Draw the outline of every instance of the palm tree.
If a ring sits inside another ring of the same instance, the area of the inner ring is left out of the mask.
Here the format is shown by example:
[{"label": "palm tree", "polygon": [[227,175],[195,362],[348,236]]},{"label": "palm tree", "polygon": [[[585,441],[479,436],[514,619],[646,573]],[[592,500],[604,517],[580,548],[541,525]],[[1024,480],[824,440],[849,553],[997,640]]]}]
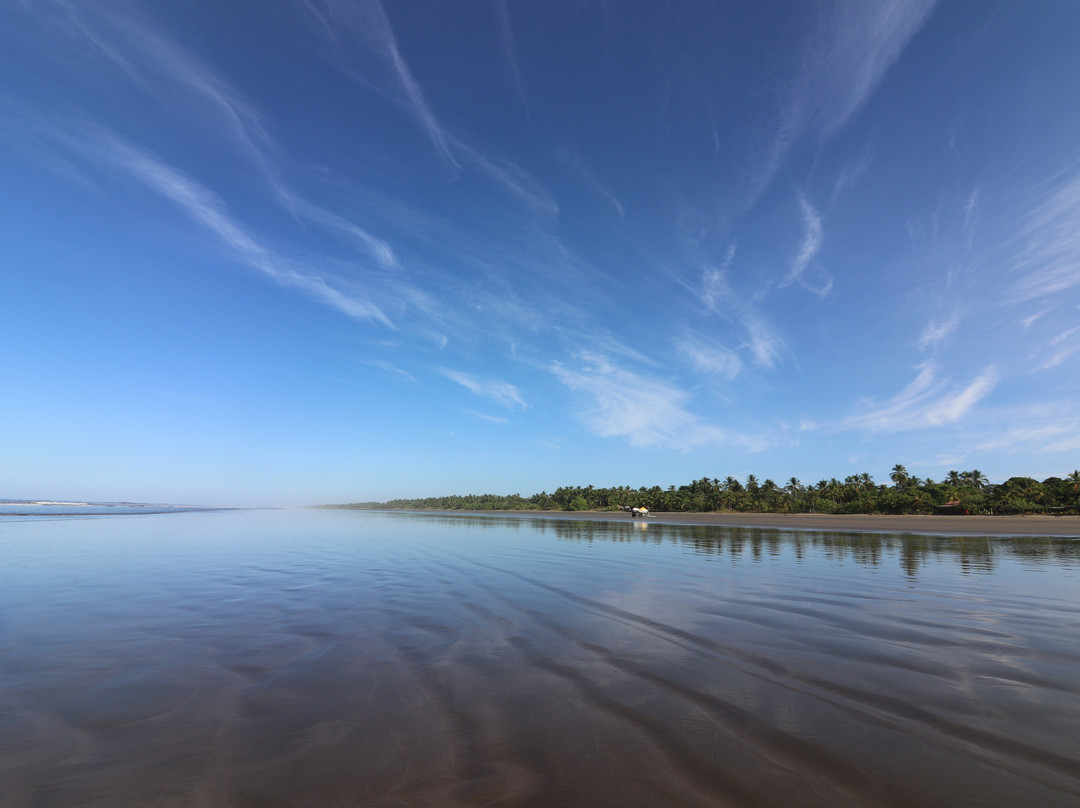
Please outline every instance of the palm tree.
[{"label": "palm tree", "polygon": [[759,493],[759,484],[755,475],[751,474],[747,476],[746,488],[747,492],[754,498]]},{"label": "palm tree", "polygon": [[893,468],[890,477],[898,489],[904,488],[908,483],[910,479],[909,475],[905,467],[900,464],[896,464]]},{"label": "palm tree", "polygon": [[776,483],[771,479],[766,479],[761,486],[761,497],[764,503],[765,509],[771,511],[775,510],[777,505],[777,500],[779,496],[780,490]]},{"label": "palm tree", "polygon": [[870,474],[865,472],[858,475],[858,486],[862,494],[860,498],[863,506],[869,514],[873,509],[873,503],[877,488]]},{"label": "palm tree", "polygon": [[1080,492],[1080,470],[1074,470],[1066,479],[1067,482],[1071,484],[1071,487],[1074,493]]},{"label": "palm tree", "polygon": [[1043,486],[1037,481],[1032,478],[1024,477],[1012,477],[1002,485],[1003,493],[1001,500],[1003,504],[1015,509],[1027,510],[1031,506],[1037,506],[1044,498]]},{"label": "palm tree", "polygon": [[954,470],[950,470],[947,475],[946,480],[947,483],[955,487],[961,487],[963,480],[961,474]]},{"label": "palm tree", "polygon": [[965,477],[969,485],[980,490],[984,488],[989,482],[985,474],[976,469],[965,473]]},{"label": "palm tree", "polygon": [[845,486],[835,477],[829,479],[822,489],[822,494],[835,504],[839,504],[844,500],[845,490]]},{"label": "palm tree", "polygon": [[912,511],[918,513],[929,509],[932,504],[932,499],[926,491],[919,490],[914,493],[911,500]]}]

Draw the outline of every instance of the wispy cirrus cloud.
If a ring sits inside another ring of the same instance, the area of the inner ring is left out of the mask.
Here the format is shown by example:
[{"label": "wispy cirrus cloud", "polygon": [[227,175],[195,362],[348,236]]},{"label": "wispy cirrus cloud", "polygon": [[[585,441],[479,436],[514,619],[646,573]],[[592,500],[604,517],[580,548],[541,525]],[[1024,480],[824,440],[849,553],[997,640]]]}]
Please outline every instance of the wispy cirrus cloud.
[{"label": "wispy cirrus cloud", "polygon": [[513,162],[493,155],[486,155],[459,140],[454,139],[455,146],[469,161],[475,167],[495,181],[500,188],[515,198],[534,214],[551,218],[557,217],[559,211],[559,206],[555,199],[547,189],[529,173]]},{"label": "wispy cirrus cloud", "polygon": [[225,205],[214,193],[150,153],[140,149],[105,131],[90,132],[85,129],[76,135],[53,131],[55,138],[97,164],[120,172],[169,202],[223,245],[232,259],[269,277],[283,286],[294,288],[356,319],[374,321],[393,328],[393,324],[376,304],[360,296],[333,285],[328,278],[281,256],[238,223],[228,212]]},{"label": "wispy cirrus cloud", "polygon": [[621,202],[607,186],[600,182],[576,149],[566,148],[559,151],[562,162],[571,168],[585,185],[599,196],[607,200],[614,208],[620,217],[625,216],[625,209]]},{"label": "wispy cirrus cloud", "polygon": [[1053,369],[1058,367],[1065,363],[1068,359],[1080,351],[1080,346],[1074,345],[1060,348],[1038,365],[1037,369],[1043,371]]},{"label": "wispy cirrus cloud", "polygon": [[[797,253],[781,286],[786,286],[794,282],[798,283],[809,291],[823,297],[831,290],[833,282],[824,269],[816,264],[815,259],[822,246],[824,235],[824,230],[820,213],[813,207],[805,197],[800,195],[799,201],[804,228],[804,234]],[[816,278],[814,282],[807,276],[807,271],[812,265],[816,271]]]},{"label": "wispy cirrus cloud", "polygon": [[1010,285],[1010,300],[1033,300],[1068,291],[1080,287],[1080,171],[1076,171],[1052,187],[1033,205],[1017,235],[1021,246],[1012,263],[1011,272],[1016,276]]},{"label": "wispy cirrus cloud", "polygon": [[[338,66],[349,76],[374,89],[389,93],[424,129],[438,155],[454,170],[461,169],[447,132],[431,109],[421,88],[402,54],[389,19],[380,0],[300,0],[300,4],[316,22],[319,35],[330,47],[329,52]],[[372,59],[390,79],[390,87],[373,76],[370,63]]]},{"label": "wispy cirrus cloud", "polygon": [[737,324],[742,331],[743,339],[739,347],[749,352],[757,365],[772,369],[779,363],[785,346],[783,338],[756,308],[753,304],[745,300],[732,289],[728,278],[736,253],[735,245],[726,250],[721,266],[707,265],[701,271],[701,285],[698,290],[690,287],[707,309]]},{"label": "wispy cirrus cloud", "polygon": [[747,341],[742,346],[749,350],[758,364],[767,368],[774,368],[781,361],[781,353],[785,346],[785,342],[772,325],[756,314],[750,313],[743,313],[742,322],[746,330]]},{"label": "wispy cirrus cloud", "polygon": [[743,368],[743,362],[735,351],[690,330],[677,345],[681,354],[687,358],[698,372],[718,376],[730,381],[740,374]]},{"label": "wispy cirrus cloud", "polygon": [[460,408],[461,411],[471,416],[491,423],[504,424],[510,423],[510,419],[506,417],[493,415],[466,408]]},{"label": "wispy cirrus cloud", "polygon": [[579,369],[572,369],[555,362],[550,370],[567,388],[581,396],[583,407],[579,414],[582,422],[599,437],[624,439],[633,446],[671,448],[686,451],[699,446],[711,444],[739,445],[749,450],[761,450],[767,447],[767,440],[731,432],[709,424],[688,409],[690,395],[666,381],[616,367],[607,358],[593,354],[584,354]]},{"label": "wispy cirrus cloud", "polygon": [[1029,329],[1038,321],[1051,311],[1051,308],[1045,308],[1022,319],[1021,323],[1024,329]]},{"label": "wispy cirrus cloud", "polygon": [[500,39],[502,43],[505,58],[510,67],[517,91],[528,114],[529,108],[529,103],[524,81],[521,74],[516,43],[506,0],[495,0],[495,8],[499,26]]},{"label": "wispy cirrus cloud", "polygon": [[823,228],[820,214],[802,195],[799,200],[803,218],[805,233],[798,253],[791,266],[786,282],[789,283],[800,278],[803,272],[819,251],[823,238]]},{"label": "wispy cirrus cloud", "polygon": [[364,364],[374,367],[411,382],[416,383],[417,379],[413,375],[391,363],[383,360],[366,360],[359,360]]},{"label": "wispy cirrus cloud", "polygon": [[41,7],[57,10],[58,30],[85,47],[65,50],[65,59],[87,54],[100,56],[107,65],[115,67],[148,100],[165,110],[186,126],[193,126],[217,140],[229,143],[248,159],[277,192],[277,199],[290,214],[307,220],[321,227],[347,236],[358,244],[383,268],[399,267],[393,247],[366,228],[304,198],[289,187],[280,168],[279,147],[269,133],[259,110],[201,59],[158,28],[137,6],[70,2],[66,0],[43,0]]},{"label": "wispy cirrus cloud", "polygon": [[509,409],[524,409],[528,406],[517,388],[513,385],[503,381],[482,379],[459,371],[444,368],[439,371],[445,377],[467,389],[478,396],[489,399]]},{"label": "wispy cirrus cloud", "polygon": [[[321,259],[317,270],[302,260],[287,258],[239,223],[221,197],[182,170],[72,108],[63,110],[9,100],[5,114],[42,135],[38,143],[61,144],[68,155],[75,154],[86,164],[115,168],[168,200],[208,233],[213,234],[233,259],[357,319],[372,320],[393,327],[390,317],[360,287],[377,281],[385,299],[395,298],[395,306],[431,313],[431,300],[404,276],[375,277],[372,272],[403,269],[393,245],[344,213],[331,210],[294,191],[285,180],[278,146],[268,133],[261,113],[201,59],[164,32],[135,4],[89,4],[57,0],[47,0],[26,10],[48,38],[65,37],[77,46],[49,49],[56,59],[81,60],[83,70],[97,87],[118,87],[116,76],[138,92],[143,101],[159,106],[183,125],[237,150],[277,192],[273,198],[296,220],[302,219],[359,246],[371,263]],[[50,152],[24,136],[26,149],[64,175],[88,185],[88,175],[56,149]],[[302,236],[284,244],[304,254]],[[343,271],[339,277],[326,268],[335,263]],[[364,275],[364,281],[346,279]]]},{"label": "wispy cirrus cloud", "polygon": [[366,253],[384,269],[399,269],[401,265],[392,246],[385,240],[374,235],[368,230],[344,216],[327,209],[287,190],[283,190],[287,195],[289,208],[300,216],[320,226],[324,229],[340,233],[363,248]]},{"label": "wispy cirrus cloud", "polygon": [[1037,405],[1018,409],[1008,413],[1007,426],[994,432],[992,437],[976,445],[976,450],[1001,452],[1023,452],[1034,451],[1040,453],[1074,452],[1080,449],[1080,419],[1075,410],[1075,401],[1041,403]]},{"label": "wispy cirrus cloud", "polygon": [[937,368],[930,362],[921,365],[915,379],[890,401],[880,403],[867,399],[858,403],[853,414],[841,424],[844,429],[864,429],[876,432],[899,432],[940,426],[958,421],[968,414],[973,407],[992,392],[1000,380],[1000,374],[994,366],[987,367],[976,378],[965,385],[953,385],[948,380],[939,378]]},{"label": "wispy cirrus cloud", "polygon": [[884,0],[876,3],[832,2],[813,6],[815,17],[809,25],[806,39],[798,49],[797,68],[782,102],[772,136],[752,172],[750,184],[750,205],[756,202],[767,188],[794,145],[806,138],[822,141],[837,133],[867,102],[910,41],[930,16],[937,0]]},{"label": "wispy cirrus cloud", "polygon": [[728,280],[728,273],[734,261],[737,249],[735,245],[728,247],[719,266],[707,265],[703,267],[701,275],[701,288],[698,294],[702,302],[708,308],[714,311],[719,311],[723,305],[732,301],[734,296]]},{"label": "wispy cirrus cloud", "polygon": [[49,8],[56,11],[46,23],[85,47],[67,50],[58,48],[57,58],[77,58],[87,55],[97,55],[143,93],[145,97],[183,122],[230,141],[237,150],[259,168],[272,186],[281,186],[273,155],[277,150],[258,111],[196,55],[163,33],[134,6],[105,3],[82,3],[65,0],[45,0],[35,5],[35,13],[44,15]]},{"label": "wispy cirrus cloud", "polygon": [[967,246],[972,246],[978,225],[980,208],[980,188],[975,186],[963,203],[963,212],[962,229],[967,237]]},{"label": "wispy cirrus cloud", "polygon": [[432,109],[421,86],[401,51],[390,20],[380,0],[299,0],[302,6],[316,22],[317,35],[329,45],[328,51],[337,67],[354,80],[393,100],[423,128],[440,158],[455,171],[461,171],[464,164],[478,170],[504,192],[521,203],[532,213],[549,217],[557,216],[560,208],[551,193],[530,173],[511,160],[487,152],[469,143],[449,130]]},{"label": "wispy cirrus cloud", "polygon": [[885,0],[871,4],[836,2],[823,7],[817,30],[812,34],[803,62],[807,80],[793,101],[803,119],[815,132],[827,137],[841,129],[861,108],[877,88],[886,73],[930,16],[937,0]]},{"label": "wispy cirrus cloud", "polygon": [[1080,326],[1076,326],[1060,333],[1048,341],[1042,352],[1045,356],[1042,362],[1035,369],[1043,371],[1056,368],[1063,364],[1073,355],[1080,351],[1080,339],[1075,338],[1080,330]]},{"label": "wispy cirrus cloud", "polygon": [[918,341],[918,348],[925,351],[938,345],[956,331],[962,318],[961,310],[957,310],[942,319],[931,321],[924,328]]},{"label": "wispy cirrus cloud", "polygon": [[833,202],[857,186],[869,168],[873,157],[873,150],[868,146],[857,159],[843,167],[838,174],[833,187],[831,198]]}]

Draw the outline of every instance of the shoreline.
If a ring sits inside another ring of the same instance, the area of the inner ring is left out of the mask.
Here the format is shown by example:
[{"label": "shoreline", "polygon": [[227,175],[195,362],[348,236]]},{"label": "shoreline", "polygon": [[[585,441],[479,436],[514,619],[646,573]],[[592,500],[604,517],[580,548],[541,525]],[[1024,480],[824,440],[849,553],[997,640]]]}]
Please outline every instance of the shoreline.
[{"label": "shoreline", "polygon": [[647,519],[633,518],[626,512],[616,511],[464,510],[441,511],[394,509],[375,511],[381,513],[399,513],[472,516],[535,517],[548,519],[627,522],[644,526],[651,523],[662,524],[862,533],[906,533],[948,536],[1080,538],[1080,516],[949,515],[779,514],[709,512],[653,512]]}]

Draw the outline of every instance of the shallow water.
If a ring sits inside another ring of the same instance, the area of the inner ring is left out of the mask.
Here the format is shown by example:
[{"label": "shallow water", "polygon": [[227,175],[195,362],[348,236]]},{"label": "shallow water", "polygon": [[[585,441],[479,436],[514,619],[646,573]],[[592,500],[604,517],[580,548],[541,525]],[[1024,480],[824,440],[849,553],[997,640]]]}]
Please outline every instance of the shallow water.
[{"label": "shallow water", "polygon": [[542,519],[305,511],[237,512],[66,518],[0,518],[0,806],[576,806],[1074,806],[1080,798],[1080,542],[1056,539],[985,539],[801,532]]}]

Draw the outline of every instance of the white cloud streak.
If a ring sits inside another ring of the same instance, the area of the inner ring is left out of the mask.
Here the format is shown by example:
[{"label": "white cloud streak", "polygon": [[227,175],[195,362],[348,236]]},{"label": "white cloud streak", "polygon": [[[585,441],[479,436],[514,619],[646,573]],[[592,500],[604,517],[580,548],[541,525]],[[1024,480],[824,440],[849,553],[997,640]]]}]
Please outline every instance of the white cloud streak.
[{"label": "white cloud streak", "polygon": [[[558,215],[559,207],[553,196],[529,173],[510,160],[485,153],[456,136],[446,128],[431,108],[422,89],[401,51],[388,16],[380,0],[302,0],[302,4],[317,21],[318,35],[330,46],[328,50],[339,69],[356,81],[396,101],[426,132],[435,150],[442,160],[456,171],[461,171],[463,161],[483,173],[507,194],[523,204],[533,214],[552,218]],[[379,71],[364,70],[364,63],[372,56],[390,78],[376,75]]]},{"label": "white cloud streak", "polygon": [[[815,259],[823,243],[824,231],[820,213],[812,206],[803,195],[799,199],[804,228],[804,235],[797,254],[793,260],[788,273],[781,286],[787,286],[795,281],[811,292],[823,297],[832,289],[833,281],[821,267],[816,265]],[[813,261],[819,281],[813,284],[805,274]]]},{"label": "white cloud streak", "polygon": [[699,296],[704,304],[711,310],[719,311],[721,306],[732,299],[733,294],[727,279],[727,275],[736,254],[736,247],[733,245],[728,248],[719,267],[707,266],[702,270],[702,288]]},{"label": "white cloud streak", "polygon": [[1080,346],[1070,346],[1058,350],[1040,364],[1037,369],[1041,371],[1051,370],[1060,366],[1080,350]]},{"label": "white cloud streak", "polygon": [[516,43],[506,0],[495,0],[495,7],[499,25],[499,32],[506,60],[511,70],[516,89],[528,114],[529,110],[529,102],[519,65]]},{"label": "white cloud streak", "polygon": [[187,125],[193,125],[231,143],[256,167],[277,192],[280,203],[293,215],[303,217],[325,229],[344,234],[356,242],[383,268],[398,268],[397,258],[389,244],[355,223],[311,203],[290,190],[281,176],[276,157],[279,149],[264,127],[262,114],[199,58],[158,30],[149,20],[132,10],[104,4],[73,3],[66,0],[44,0],[46,5],[50,2],[62,11],[62,31],[90,45],[90,52],[101,54],[107,63],[115,66],[150,99]]},{"label": "white cloud streak", "polygon": [[411,374],[401,369],[389,362],[381,360],[359,360],[365,364],[374,367],[411,382],[416,383],[417,379]]},{"label": "white cloud streak", "polygon": [[1039,405],[1010,413],[1009,426],[995,432],[991,438],[978,444],[975,448],[982,451],[1005,452],[1025,452],[1048,453],[1075,452],[1080,450],[1080,418],[1076,414],[1074,401],[1052,405]]},{"label": "white cloud streak", "polygon": [[743,368],[743,363],[736,352],[690,331],[677,346],[679,351],[690,360],[695,369],[699,372],[720,377],[730,381],[737,377]]},{"label": "white cloud streak", "polygon": [[273,156],[276,148],[257,111],[203,62],[189,51],[158,31],[149,21],[134,11],[105,3],[76,3],[65,0],[52,0],[52,4],[62,10],[63,29],[77,40],[82,40],[142,90],[156,103],[187,124],[192,124],[216,135],[224,134],[243,155],[258,167],[273,186],[280,189],[281,183],[274,165]]},{"label": "white cloud streak", "polygon": [[455,168],[460,168],[449,147],[441,125],[429,108],[419,85],[413,77],[401,54],[389,23],[381,4],[377,2],[371,4],[377,12],[376,18],[378,22],[375,30],[387,52],[395,71],[416,116],[428,133],[437,151]]},{"label": "white cloud streak", "polygon": [[523,204],[536,215],[554,219],[559,214],[559,207],[553,196],[530,174],[509,160],[493,156],[486,156],[461,141],[454,139],[455,147],[465,155],[473,165],[497,183],[506,192]]},{"label": "white cloud streak", "polygon": [[390,75],[396,88],[393,95],[424,129],[438,155],[450,166],[456,170],[461,168],[451,148],[450,139],[436,116],[430,108],[422,90],[403,57],[389,19],[380,0],[302,0],[302,4],[318,23],[321,35],[328,41],[338,64],[345,72],[368,86],[372,86],[371,77],[358,70],[352,46],[359,44],[365,53],[373,56]]},{"label": "white cloud streak", "polygon": [[1026,317],[1022,320],[1023,329],[1030,329],[1033,324],[1045,316],[1051,309],[1047,308]]},{"label": "white cloud streak", "polygon": [[768,187],[793,146],[805,137],[823,141],[838,132],[866,103],[909,42],[930,16],[936,0],[881,0],[871,3],[841,1],[813,5],[818,15],[801,50],[798,69],[779,114],[771,140],[751,177],[750,204],[755,203]]},{"label": "white cloud streak", "polygon": [[711,311],[738,324],[744,333],[744,341],[739,347],[750,352],[757,364],[772,369],[779,363],[785,342],[772,326],[748,303],[743,300],[732,290],[727,278],[736,253],[736,247],[728,247],[720,267],[706,265],[702,271],[701,290],[695,290],[702,303]]},{"label": "white cloud streak", "polygon": [[572,168],[585,185],[598,195],[610,202],[620,217],[625,217],[625,209],[621,202],[607,186],[600,182],[578,152],[573,149],[563,149],[560,153],[560,159],[567,165]]},{"label": "white cloud streak", "polygon": [[882,0],[872,3],[851,3],[840,1],[828,6],[822,16],[820,26],[810,42],[804,60],[806,79],[801,91],[792,102],[803,122],[825,138],[839,130],[861,109],[912,38],[927,20],[935,4],[935,0]]},{"label": "white cloud streak", "polygon": [[[168,201],[224,244],[235,260],[266,275],[284,286],[295,288],[356,319],[375,321],[392,328],[393,324],[374,303],[346,293],[330,285],[326,278],[292,264],[279,256],[244,229],[229,216],[222,202],[213,193],[151,155],[113,137],[103,136],[97,140],[94,152],[96,157],[109,163]],[[74,147],[86,149],[90,141],[82,140]]]},{"label": "white cloud streak", "polygon": [[444,368],[439,371],[442,375],[467,389],[478,396],[489,399],[509,409],[524,409],[528,406],[515,386],[506,382],[495,380],[483,380],[466,373]]},{"label": "white cloud streak", "polygon": [[582,368],[576,371],[557,362],[550,367],[552,372],[567,388],[582,396],[584,407],[579,416],[587,428],[599,437],[624,439],[633,446],[671,448],[683,451],[708,444],[737,444],[751,451],[766,449],[766,441],[732,433],[706,423],[687,408],[689,394],[665,381],[618,368],[601,356],[587,354],[582,356]]},{"label": "white cloud streak", "polygon": [[962,228],[968,237],[968,246],[971,246],[978,223],[978,219],[980,195],[980,189],[976,186],[965,200],[963,207],[963,217]]},{"label": "white cloud streak", "polygon": [[900,432],[935,427],[957,422],[966,416],[976,404],[992,392],[1001,377],[994,366],[988,367],[967,385],[958,387],[938,378],[936,367],[929,362],[920,367],[918,375],[907,387],[891,400],[882,404],[867,400],[858,403],[854,414],[843,422],[843,427],[849,429],[863,429],[875,432]]},{"label": "white cloud streak", "polygon": [[956,311],[944,319],[928,323],[922,332],[918,341],[918,349],[925,350],[935,347],[956,331],[961,320],[961,311]]},{"label": "white cloud streak", "polygon": [[1062,365],[1073,355],[1080,351],[1080,345],[1074,337],[1080,330],[1080,326],[1075,326],[1060,333],[1048,341],[1045,352],[1050,354],[1035,369],[1041,371],[1054,369]]},{"label": "white cloud streak", "polygon": [[505,417],[492,415],[467,408],[461,408],[461,411],[474,417],[493,423],[503,424],[510,423],[510,419]]},{"label": "white cloud streak", "polygon": [[834,202],[843,195],[858,185],[871,164],[873,153],[871,149],[867,147],[856,161],[844,166],[839,173],[834,185],[831,197]]},{"label": "white cloud streak", "polygon": [[[66,0],[45,0],[41,9],[59,9],[55,23],[38,8],[42,24],[50,23],[50,37],[59,32],[79,44],[56,58],[84,59],[98,54],[153,103],[164,108],[183,125],[201,129],[238,150],[276,191],[276,200],[294,217],[301,217],[358,245],[377,269],[398,271],[402,268],[391,245],[357,223],[306,200],[286,186],[278,166],[278,148],[266,130],[259,112],[197,57],[158,30],[135,6],[73,3]],[[109,129],[70,113],[60,119],[55,113],[25,108],[19,113],[26,123],[54,142],[98,165],[109,165],[166,199],[220,242],[235,260],[352,317],[394,327],[389,317],[352,282],[284,257],[233,219],[222,198],[152,153],[114,135]],[[382,279],[384,290],[393,290],[401,302],[424,308],[424,295],[400,278]],[[346,276],[354,274],[355,266],[347,266]]]},{"label": "white cloud streak", "polygon": [[287,191],[289,207],[298,215],[326,229],[340,233],[361,246],[368,255],[383,269],[399,269],[401,265],[393,249],[389,243],[377,237],[364,228],[340,215]]},{"label": "white cloud streak", "polygon": [[780,353],[785,344],[783,340],[769,324],[756,315],[747,313],[742,317],[742,322],[747,332],[747,341],[743,346],[749,349],[758,364],[771,369],[779,363],[781,357]]},{"label": "white cloud streak", "polygon": [[820,249],[823,238],[823,230],[821,218],[818,212],[804,197],[800,197],[800,205],[803,217],[805,232],[798,254],[794,260],[786,280],[789,284],[792,280],[798,280],[810,262],[816,255]]},{"label": "white cloud streak", "polygon": [[1080,286],[1080,172],[1076,172],[1064,182],[1046,194],[1031,210],[1018,236],[1023,244],[1013,263],[1012,270],[1018,277],[1010,286],[1010,300],[1026,301],[1061,293]]}]

